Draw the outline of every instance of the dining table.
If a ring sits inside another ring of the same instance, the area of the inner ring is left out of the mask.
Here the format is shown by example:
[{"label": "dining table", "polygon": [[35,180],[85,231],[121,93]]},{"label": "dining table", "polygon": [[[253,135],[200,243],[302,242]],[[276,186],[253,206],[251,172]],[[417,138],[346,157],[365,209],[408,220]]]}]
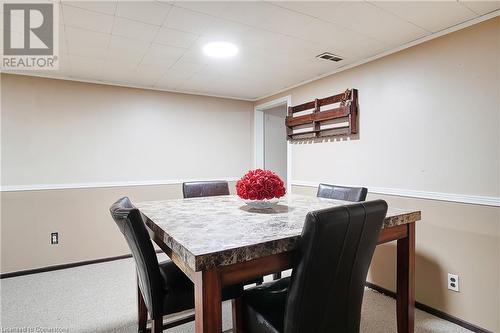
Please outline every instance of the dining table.
[{"label": "dining table", "polygon": [[[247,205],[238,197],[233,195],[140,202],[135,204],[143,216],[151,238],[187,276],[194,283],[195,315],[195,333],[222,332],[222,313],[221,290],[226,286],[240,284],[253,279],[293,268],[294,254],[299,242],[307,213],[311,211],[356,203],[302,195],[289,194],[278,202],[273,208],[257,210]],[[415,276],[414,272],[415,260],[415,223],[421,219],[421,212],[417,210],[405,210],[389,206],[378,240],[378,245],[397,240],[396,301],[397,333],[414,333]],[[233,328],[234,332],[241,332],[241,320],[238,320]],[[235,302],[233,306],[237,308],[243,306]]]}]

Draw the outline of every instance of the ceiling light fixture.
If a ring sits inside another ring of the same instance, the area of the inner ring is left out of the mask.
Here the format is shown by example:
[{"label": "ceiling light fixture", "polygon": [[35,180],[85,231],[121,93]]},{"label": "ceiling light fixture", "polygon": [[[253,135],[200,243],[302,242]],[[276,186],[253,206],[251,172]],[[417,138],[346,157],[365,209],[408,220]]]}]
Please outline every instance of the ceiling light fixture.
[{"label": "ceiling light fixture", "polygon": [[217,58],[227,58],[235,56],[239,52],[238,47],[234,44],[229,42],[221,41],[213,42],[208,43],[203,46],[203,50],[204,54],[210,57]]}]

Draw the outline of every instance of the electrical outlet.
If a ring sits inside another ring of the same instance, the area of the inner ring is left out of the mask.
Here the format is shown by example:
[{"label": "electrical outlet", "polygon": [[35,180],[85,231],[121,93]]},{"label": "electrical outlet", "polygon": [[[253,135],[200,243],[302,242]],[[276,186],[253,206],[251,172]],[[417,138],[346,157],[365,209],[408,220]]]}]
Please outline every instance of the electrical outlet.
[{"label": "electrical outlet", "polygon": [[50,244],[53,245],[57,245],[58,243],[58,232],[53,232],[52,234],[51,232]]},{"label": "electrical outlet", "polygon": [[459,292],[459,279],[458,275],[448,273],[448,289],[457,292]]}]

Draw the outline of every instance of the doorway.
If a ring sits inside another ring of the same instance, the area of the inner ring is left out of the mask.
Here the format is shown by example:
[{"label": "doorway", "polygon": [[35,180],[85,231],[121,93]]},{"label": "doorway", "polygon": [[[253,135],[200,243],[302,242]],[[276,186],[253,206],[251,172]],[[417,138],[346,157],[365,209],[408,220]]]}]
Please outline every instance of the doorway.
[{"label": "doorway", "polygon": [[280,176],[280,177],[286,184],[287,178],[287,149],[286,134],[285,119],[287,111],[286,109],[286,105],[281,105],[264,111],[264,168],[273,171]]},{"label": "doorway", "polygon": [[255,107],[255,137],[254,141],[255,147],[255,167],[271,170],[278,174],[285,183],[287,188],[287,192],[291,192],[291,144],[287,141],[286,132],[285,120],[287,113],[287,109],[290,104],[290,96],[285,97]]}]

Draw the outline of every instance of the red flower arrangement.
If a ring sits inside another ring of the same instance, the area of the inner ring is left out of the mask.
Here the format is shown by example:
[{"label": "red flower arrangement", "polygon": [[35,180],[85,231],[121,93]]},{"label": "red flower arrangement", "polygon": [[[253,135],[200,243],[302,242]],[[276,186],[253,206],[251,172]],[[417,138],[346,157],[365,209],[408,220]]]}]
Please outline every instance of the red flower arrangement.
[{"label": "red flower arrangement", "polygon": [[275,173],[269,170],[255,169],[257,170],[251,170],[238,181],[236,185],[237,195],[241,198],[247,200],[260,200],[278,198],[284,196],[286,192],[283,180]]}]

